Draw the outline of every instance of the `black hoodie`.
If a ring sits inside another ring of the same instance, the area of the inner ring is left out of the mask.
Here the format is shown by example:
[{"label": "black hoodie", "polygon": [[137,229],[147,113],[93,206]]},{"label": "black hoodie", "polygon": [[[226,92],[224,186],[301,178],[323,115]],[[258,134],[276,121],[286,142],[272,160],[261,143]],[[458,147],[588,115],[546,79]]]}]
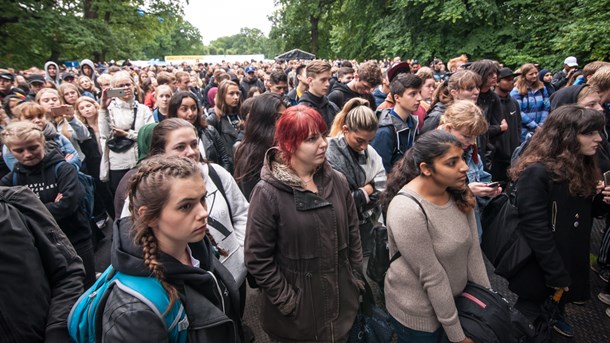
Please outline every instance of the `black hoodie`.
[{"label": "black hoodie", "polygon": [[[189,321],[188,342],[241,342],[242,330],[239,312],[239,299],[238,290],[233,278],[212,252],[211,245],[207,237],[201,241],[189,244],[193,256],[200,261],[200,267],[187,266],[169,255],[159,252],[159,260],[162,264],[166,280],[177,289]],[[148,306],[118,288],[114,288],[111,293],[105,306],[103,318],[104,331],[103,338],[107,341],[149,342],[167,340],[167,332],[163,323],[157,319]],[[141,276],[150,276],[150,271],[144,263],[142,249],[135,244],[130,232],[133,224],[130,216],[121,219],[114,225],[111,255],[111,263],[116,270],[126,274]],[[116,314],[122,312],[122,317]]]},{"label": "black hoodie", "polygon": [[339,111],[339,109],[334,103],[330,102],[326,96],[318,97],[314,95],[308,91],[305,91],[299,100],[298,104],[301,104],[313,108],[320,113],[322,117],[326,123],[328,129],[326,130],[328,131],[330,130],[332,123],[336,115]]},{"label": "black hoodie", "polygon": [[[63,156],[55,149],[47,151],[41,162],[34,166],[25,166],[20,163],[16,164],[13,171],[5,176],[0,182],[2,186],[25,185],[34,192],[53,216],[72,244],[76,244],[90,238],[91,232],[87,216],[80,207],[80,203],[85,194],[85,190],[78,178],[77,171],[74,166],[66,162]],[[62,198],[58,201],[54,201],[61,192]],[[14,181],[13,172],[17,175],[15,185]]]},{"label": "black hoodie", "polygon": [[578,95],[584,87],[589,87],[585,84],[583,85],[571,86],[565,87],[555,92],[550,96],[550,100],[551,110],[552,111],[561,106],[571,104],[576,104],[578,99]]},{"label": "black hoodie", "polygon": [[359,97],[369,101],[369,107],[374,111],[376,111],[376,103],[374,97],[370,94],[360,94],[354,91],[347,86],[349,85],[339,82],[335,82],[331,91],[328,96],[328,100],[332,102],[340,109],[350,100],[354,98]]}]

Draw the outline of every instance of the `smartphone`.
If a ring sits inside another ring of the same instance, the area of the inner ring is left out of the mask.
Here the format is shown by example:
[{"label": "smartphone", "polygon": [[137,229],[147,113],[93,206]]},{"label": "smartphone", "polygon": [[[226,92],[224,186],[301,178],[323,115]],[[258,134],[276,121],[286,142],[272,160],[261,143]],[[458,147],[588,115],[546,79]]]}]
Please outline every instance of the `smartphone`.
[{"label": "smartphone", "polygon": [[108,89],[106,94],[108,98],[113,97],[122,97],[126,95],[126,89],[122,88],[111,88],[109,89]]},{"label": "smartphone", "polygon": [[604,178],[604,182],[606,187],[609,186],[610,186],[610,171],[608,171],[603,174]]},{"label": "smartphone", "polygon": [[500,186],[500,183],[498,182],[491,182],[487,184],[487,186],[492,188],[496,188]]},{"label": "smartphone", "polygon": [[71,114],[70,113],[70,107],[65,106],[61,106],[59,107],[55,107],[51,108],[51,112],[53,117],[57,117],[67,115]]}]

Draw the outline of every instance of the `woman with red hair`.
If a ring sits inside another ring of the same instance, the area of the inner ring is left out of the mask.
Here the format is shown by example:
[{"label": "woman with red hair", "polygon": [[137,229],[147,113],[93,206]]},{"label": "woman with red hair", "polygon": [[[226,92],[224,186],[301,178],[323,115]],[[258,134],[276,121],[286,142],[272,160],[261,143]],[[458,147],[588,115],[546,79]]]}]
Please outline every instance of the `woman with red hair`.
[{"label": "woman with red hair", "polygon": [[245,260],[248,271],[255,279],[263,293],[261,314],[263,328],[275,341],[346,341],[358,310],[359,288],[363,287],[362,274],[362,254],[358,226],[358,215],[345,177],[333,169],[326,160],[327,141],[323,133],[327,131],[327,127],[321,115],[313,109],[305,106],[294,106],[284,111],[277,124],[275,134],[276,146],[267,151],[259,182],[252,192],[245,239]]}]

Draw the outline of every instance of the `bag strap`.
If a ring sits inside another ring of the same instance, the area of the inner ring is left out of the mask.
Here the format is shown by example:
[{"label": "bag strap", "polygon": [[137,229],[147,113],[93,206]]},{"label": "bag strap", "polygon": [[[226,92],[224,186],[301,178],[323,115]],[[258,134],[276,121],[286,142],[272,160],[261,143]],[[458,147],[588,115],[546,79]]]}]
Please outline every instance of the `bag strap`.
[{"label": "bag strap", "polygon": [[149,277],[135,276],[117,272],[114,282],[116,287],[133,296],[145,304],[164,322],[169,334],[170,342],[186,342],[186,330],[188,327],[188,320],[183,306],[180,299],[176,299],[171,309],[167,309],[170,303],[167,293],[159,281],[153,277]]},{"label": "bag strap", "polygon": [[[399,192],[398,195],[406,196],[407,197],[414,201],[420,208],[425,217],[427,229],[429,228],[428,225],[428,218],[427,214],[419,200],[410,194],[403,192]],[[401,255],[400,251],[397,251],[392,257],[389,262],[390,264],[396,260],[401,257]]]},{"label": "bag strap", "polygon": [[209,175],[210,178],[217,188],[221,193],[225,200],[227,204],[228,209],[231,220],[232,225],[234,225],[233,214],[231,208],[231,206],[226,194],[221,180],[218,174],[213,167],[211,163],[208,163]]}]

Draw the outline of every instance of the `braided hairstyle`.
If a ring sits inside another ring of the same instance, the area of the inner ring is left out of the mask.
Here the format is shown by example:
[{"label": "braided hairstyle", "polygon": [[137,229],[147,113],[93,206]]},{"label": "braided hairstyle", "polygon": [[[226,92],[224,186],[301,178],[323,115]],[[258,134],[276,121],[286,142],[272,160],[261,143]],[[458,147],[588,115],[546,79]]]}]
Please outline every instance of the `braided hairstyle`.
[{"label": "braided hairstyle", "polygon": [[130,180],[129,193],[129,210],[134,221],[133,232],[135,243],[143,248],[144,261],[154,277],[158,279],[169,296],[170,302],[166,312],[171,308],[178,297],[176,288],[169,284],[165,278],[162,265],[158,259],[159,254],[158,242],[150,224],[158,220],[163,209],[169,198],[171,184],[174,179],[185,179],[193,177],[203,177],[200,169],[196,162],[183,158],[165,155],[157,155],[143,161]]}]

